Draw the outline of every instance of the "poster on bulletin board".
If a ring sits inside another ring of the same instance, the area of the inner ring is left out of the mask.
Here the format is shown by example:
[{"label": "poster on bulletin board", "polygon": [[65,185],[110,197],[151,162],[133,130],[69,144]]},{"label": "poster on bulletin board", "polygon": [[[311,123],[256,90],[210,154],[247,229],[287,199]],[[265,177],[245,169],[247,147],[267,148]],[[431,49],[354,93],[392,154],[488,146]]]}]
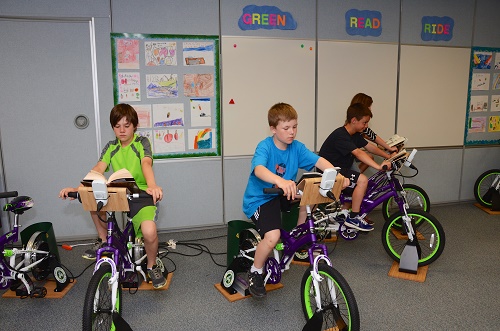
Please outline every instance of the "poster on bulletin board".
[{"label": "poster on bulletin board", "polygon": [[220,135],[220,105],[219,98],[220,92],[219,69],[219,36],[201,36],[123,33],[111,33],[114,103],[129,103],[137,111],[139,119],[137,134],[148,137],[152,146],[153,158],[158,159],[189,157],[221,156]]},{"label": "poster on bulletin board", "polygon": [[465,145],[474,145],[497,144],[500,142],[500,48],[473,47],[471,53],[471,60],[467,114],[465,132]]}]

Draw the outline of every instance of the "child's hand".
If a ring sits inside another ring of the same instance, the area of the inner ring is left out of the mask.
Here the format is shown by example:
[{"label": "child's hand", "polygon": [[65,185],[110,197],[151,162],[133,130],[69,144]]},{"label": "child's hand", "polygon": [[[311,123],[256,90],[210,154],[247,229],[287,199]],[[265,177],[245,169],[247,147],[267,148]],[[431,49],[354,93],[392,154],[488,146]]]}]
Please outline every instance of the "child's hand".
[{"label": "child's hand", "polygon": [[349,186],[350,184],[350,179],[345,177],[344,177],[343,181],[342,190]]},{"label": "child's hand", "polygon": [[163,194],[162,188],[156,185],[154,186],[148,187],[146,190],[146,192],[152,196],[153,200],[154,204],[155,203],[162,200]]},{"label": "child's hand", "polygon": [[391,146],[388,150],[391,154],[392,155],[393,153],[397,153],[398,152],[398,148],[394,146],[392,148]]},{"label": "child's hand", "polygon": [[280,179],[276,185],[284,191],[284,196],[286,196],[288,200],[294,200],[297,192],[297,190],[295,182],[291,180],[286,180],[282,178],[280,178]]},{"label": "child's hand", "polygon": [[[383,161],[381,164],[381,170],[390,170],[391,168],[391,162],[389,161]],[[384,166],[386,166],[386,169],[384,169]]]},{"label": "child's hand", "polygon": [[[59,193],[59,198],[64,199],[68,198],[68,193],[73,192],[78,192],[78,188],[73,188],[70,187],[62,189]],[[74,200],[74,198],[69,198],[70,200]]]}]

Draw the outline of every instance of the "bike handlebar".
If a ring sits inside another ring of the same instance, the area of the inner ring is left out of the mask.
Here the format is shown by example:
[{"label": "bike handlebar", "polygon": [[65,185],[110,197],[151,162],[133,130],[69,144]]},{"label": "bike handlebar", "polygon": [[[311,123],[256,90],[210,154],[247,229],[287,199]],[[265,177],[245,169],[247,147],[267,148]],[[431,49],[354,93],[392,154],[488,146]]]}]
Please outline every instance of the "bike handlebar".
[{"label": "bike handlebar", "polygon": [[[132,198],[151,198],[151,195],[145,192],[139,192],[141,193],[137,193],[127,194],[127,197]],[[68,197],[72,198],[77,199],[81,202],[81,200],[80,196],[78,192],[68,192]],[[283,195],[283,190],[282,193]],[[16,194],[17,196],[17,191]]]},{"label": "bike handlebar", "polygon": [[7,191],[9,192],[4,192],[0,193],[0,198],[9,198],[16,197],[18,196],[18,192],[16,191]]},{"label": "bike handlebar", "polygon": [[284,193],[283,189],[279,188],[264,188],[263,190],[264,194],[272,194],[283,195]]}]

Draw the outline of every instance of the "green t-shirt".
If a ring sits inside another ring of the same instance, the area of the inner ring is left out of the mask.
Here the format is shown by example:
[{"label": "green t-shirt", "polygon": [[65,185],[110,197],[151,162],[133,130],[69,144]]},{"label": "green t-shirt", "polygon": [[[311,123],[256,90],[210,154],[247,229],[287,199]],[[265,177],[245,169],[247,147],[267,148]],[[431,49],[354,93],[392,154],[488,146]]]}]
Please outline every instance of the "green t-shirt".
[{"label": "green t-shirt", "polygon": [[147,183],[142,170],[141,161],[144,157],[148,157],[152,158],[151,144],[148,138],[134,134],[134,138],[128,146],[122,147],[119,139],[118,138],[109,142],[104,148],[101,154],[99,161],[102,161],[106,163],[108,167],[106,170],[108,172],[110,164],[114,171],[115,171],[125,168],[131,173],[140,189],[145,191],[147,188]]}]

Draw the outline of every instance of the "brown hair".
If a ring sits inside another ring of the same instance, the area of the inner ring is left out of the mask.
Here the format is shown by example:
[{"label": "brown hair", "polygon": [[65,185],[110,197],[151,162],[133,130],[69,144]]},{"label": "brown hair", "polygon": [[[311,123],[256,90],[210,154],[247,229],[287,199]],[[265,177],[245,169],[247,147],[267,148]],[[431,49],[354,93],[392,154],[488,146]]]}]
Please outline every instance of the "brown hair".
[{"label": "brown hair", "polygon": [[363,93],[357,93],[352,99],[350,104],[352,105],[356,103],[360,103],[366,106],[367,107],[371,107],[372,103],[373,104],[373,98]]},{"label": "brown hair", "polygon": [[294,120],[298,119],[298,115],[295,109],[290,105],[286,103],[277,103],[271,107],[268,112],[268,120],[269,126],[276,127],[280,121],[287,121]]},{"label": "brown hair", "polygon": [[356,118],[359,122],[363,117],[368,116],[371,118],[373,117],[371,110],[365,105],[361,103],[356,103],[351,105],[350,105],[347,110],[346,122],[344,123],[346,124],[350,123],[353,118]]},{"label": "brown hair", "polygon": [[128,104],[127,104],[121,103],[123,104],[118,104],[114,106],[110,113],[110,123],[113,129],[117,123],[124,117],[125,117],[127,121],[133,125],[135,129],[137,129],[138,123],[138,117],[137,113],[133,107]]}]

